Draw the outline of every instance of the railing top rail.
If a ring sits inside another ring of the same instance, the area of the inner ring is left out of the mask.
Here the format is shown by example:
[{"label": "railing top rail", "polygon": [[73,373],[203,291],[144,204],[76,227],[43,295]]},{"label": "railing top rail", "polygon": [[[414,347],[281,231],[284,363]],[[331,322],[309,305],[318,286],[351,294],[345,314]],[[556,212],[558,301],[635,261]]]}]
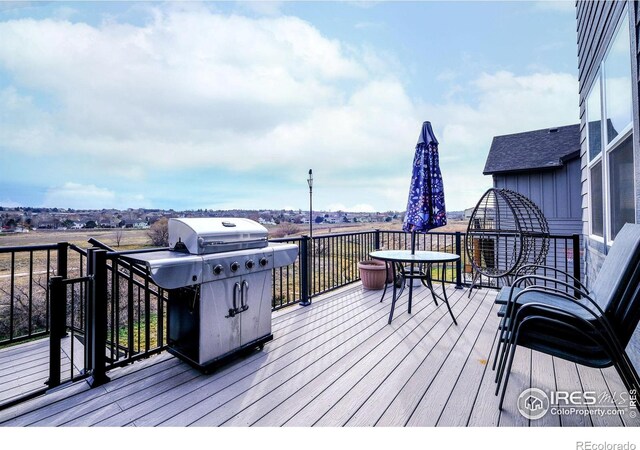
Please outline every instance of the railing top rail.
[{"label": "railing top rail", "polygon": [[28,251],[37,251],[50,250],[54,250],[58,248],[58,244],[42,244],[40,245],[16,246],[0,247],[0,253],[10,253]]},{"label": "railing top rail", "polygon": [[[448,235],[446,236],[453,235],[454,235],[458,232],[452,231],[447,232],[441,231],[430,231],[427,233],[416,233],[416,235]],[[399,234],[405,234],[410,235],[411,233],[410,232],[406,232],[402,230],[377,230],[384,233]],[[461,232],[459,233],[463,234],[465,233]]]},{"label": "railing top rail", "polygon": [[84,249],[74,244],[70,244],[69,247],[70,249],[75,251],[78,253],[82,254],[83,256],[87,256],[87,252],[86,249]]},{"label": "railing top rail", "polygon": [[300,236],[296,237],[291,236],[293,237],[273,238],[269,238],[267,241],[276,243],[283,242],[300,241],[304,238]]},{"label": "railing top rail", "polygon": [[379,230],[371,229],[373,230],[367,230],[355,232],[332,233],[322,234],[313,236],[313,239],[319,239],[331,237],[350,236],[362,235],[374,233]]},{"label": "railing top rail", "polygon": [[578,234],[566,234],[568,235],[560,234],[550,234],[549,237],[551,239],[571,239],[575,236]]},{"label": "railing top rail", "polygon": [[112,250],[107,252],[107,258],[114,258],[120,256],[125,256],[135,254],[151,252],[167,251],[172,249],[166,247],[156,247],[152,248],[138,249],[132,250],[118,251]]},{"label": "railing top rail", "polygon": [[[467,233],[464,231],[458,231],[460,232],[452,231],[430,231],[427,233],[415,233],[418,235],[444,235],[449,236],[456,235],[456,233],[461,233],[459,234],[464,235]],[[548,237],[552,239],[572,239],[576,234],[550,234]],[[376,230],[384,233],[401,234],[411,234],[402,230]],[[479,230],[483,231],[491,232],[496,233],[496,230]],[[529,235],[532,233],[525,233]]]}]

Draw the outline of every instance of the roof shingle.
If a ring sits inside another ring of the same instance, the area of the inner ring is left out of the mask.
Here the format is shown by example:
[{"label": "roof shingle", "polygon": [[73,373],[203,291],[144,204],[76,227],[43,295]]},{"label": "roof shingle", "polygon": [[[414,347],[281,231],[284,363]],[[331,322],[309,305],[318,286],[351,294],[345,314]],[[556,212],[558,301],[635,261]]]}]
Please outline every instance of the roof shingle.
[{"label": "roof shingle", "polygon": [[540,170],[561,167],[565,161],[578,157],[580,153],[580,128],[578,123],[574,125],[557,127],[494,137],[487,159],[483,173],[487,175],[498,173],[531,170]]}]

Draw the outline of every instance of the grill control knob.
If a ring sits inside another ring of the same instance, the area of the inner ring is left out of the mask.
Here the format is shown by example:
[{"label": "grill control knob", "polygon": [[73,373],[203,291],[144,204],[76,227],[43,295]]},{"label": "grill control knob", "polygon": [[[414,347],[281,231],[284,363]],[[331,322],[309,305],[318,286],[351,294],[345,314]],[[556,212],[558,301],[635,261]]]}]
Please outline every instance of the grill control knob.
[{"label": "grill control knob", "polygon": [[262,257],[259,261],[260,266],[264,267],[265,266],[268,264],[268,259],[266,257]]},{"label": "grill control knob", "polygon": [[217,264],[213,269],[213,273],[216,275],[220,275],[223,271],[223,267],[221,264]]},{"label": "grill control knob", "polygon": [[233,262],[230,267],[230,268],[232,272],[236,272],[239,268],[240,266],[238,262]]},{"label": "grill control knob", "polygon": [[247,260],[245,264],[245,267],[248,269],[252,269],[254,266],[255,265],[253,260]]}]

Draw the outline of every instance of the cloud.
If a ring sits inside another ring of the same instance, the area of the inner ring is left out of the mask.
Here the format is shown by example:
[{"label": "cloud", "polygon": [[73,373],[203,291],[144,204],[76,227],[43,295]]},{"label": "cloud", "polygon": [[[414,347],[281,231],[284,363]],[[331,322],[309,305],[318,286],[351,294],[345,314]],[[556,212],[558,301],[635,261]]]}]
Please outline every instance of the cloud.
[{"label": "cloud", "polygon": [[0,201],[0,206],[2,206],[6,208],[13,208],[23,206],[18,202],[11,200],[13,199],[7,198],[1,198]]},{"label": "cloud", "polygon": [[379,163],[411,140],[398,140],[398,136],[415,135],[416,113],[400,81],[384,71],[384,60],[372,57],[371,48],[358,53],[326,37],[308,23],[295,17],[252,18],[199,11],[154,10],[153,19],[143,27],[110,22],[97,27],[60,20],[17,20],[0,23],[0,63],[22,88],[47,94],[49,104],[55,104],[55,114],[32,100],[10,127],[0,127],[0,131],[11,151],[45,155],[52,151],[72,157],[89,157],[110,175],[137,177],[151,169],[221,167],[241,171],[309,166],[333,168],[337,157],[343,170]]},{"label": "cloud", "polygon": [[0,4],[0,12],[20,9],[37,7],[38,6],[49,3],[49,2],[32,1],[16,0],[18,1],[4,0]]},{"label": "cloud", "polygon": [[238,2],[238,6],[247,11],[266,16],[275,16],[280,14],[284,1],[271,1],[267,0],[253,1],[245,1],[243,0]]},{"label": "cloud", "polygon": [[526,75],[516,75],[510,72],[501,71],[494,73],[482,73],[464,87],[475,101],[449,101],[445,104],[424,104],[423,115],[431,120],[440,143],[440,160],[445,186],[446,198],[455,200],[448,204],[456,209],[462,209],[473,206],[484,190],[492,185],[491,177],[483,176],[482,171],[494,136],[571,124],[579,122],[578,99],[578,82],[575,76],[561,73],[538,73]]},{"label": "cloud", "polygon": [[44,199],[43,206],[48,207],[61,207],[77,209],[110,208],[116,208],[125,209],[131,207],[147,207],[148,203],[141,194],[121,194],[111,190],[93,185],[85,185],[73,182],[67,182],[62,185],[51,187],[46,191]]},{"label": "cloud", "polygon": [[[28,157],[45,164],[52,157],[75,162],[78,171],[95,174],[96,180],[70,177],[44,182],[50,186],[43,204],[64,207],[127,207],[151,205],[150,197],[166,190],[144,184],[154,173],[181,174],[208,170],[243,175],[246,179],[270,174],[289,183],[312,167],[318,182],[318,209],[339,205],[345,210],[402,210],[406,204],[413,151],[422,121],[431,120],[441,145],[441,161],[449,209],[471,207],[492,181],[481,174],[492,136],[578,122],[577,80],[569,74],[492,72],[479,73],[469,82],[456,79],[455,90],[438,102],[423,101],[397,76],[398,60],[367,45],[357,49],[324,35],[309,22],[288,16],[250,18],[238,15],[222,15],[194,5],[187,8],[153,8],[148,23],[135,25],[107,20],[96,26],[59,19],[0,21],[0,74],[8,75],[0,88],[0,149],[16,158]],[[207,189],[223,192],[231,208],[234,201],[250,203],[252,198],[236,199],[226,180],[206,179]],[[266,208],[295,203],[287,191],[278,198],[270,194]],[[456,73],[442,66],[439,77],[454,79]],[[176,184],[172,198],[186,197]],[[304,181],[300,200],[305,204]]]},{"label": "cloud", "polygon": [[[60,152],[90,154],[101,160],[107,148],[111,157],[131,157],[131,164],[187,167],[208,164],[238,165],[237,151],[247,152],[254,165],[272,161],[264,152],[252,149],[281,125],[307,121],[321,108],[328,112],[342,109],[345,99],[340,83],[348,80],[366,84],[367,72],[357,60],[348,56],[339,42],[325,38],[311,25],[295,17],[252,19],[239,16],[225,16],[201,12],[157,10],[153,21],[143,27],[114,23],[98,27],[59,20],[17,20],[0,23],[0,62],[22,88],[46,93],[49,101],[55,105],[56,114],[37,122],[42,129],[57,129],[56,135],[47,134],[47,144],[28,143],[18,150],[47,152],[53,144]],[[269,147],[278,148],[278,142],[270,142]],[[25,117],[23,129],[31,122]],[[41,116],[47,108],[40,108]]]}]

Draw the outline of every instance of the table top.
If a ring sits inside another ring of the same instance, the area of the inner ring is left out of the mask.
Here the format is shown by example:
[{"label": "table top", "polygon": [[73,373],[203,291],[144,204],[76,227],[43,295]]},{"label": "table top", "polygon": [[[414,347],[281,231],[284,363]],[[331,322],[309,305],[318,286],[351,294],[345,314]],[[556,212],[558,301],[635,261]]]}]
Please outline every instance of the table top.
[{"label": "table top", "polygon": [[412,254],[410,250],[377,250],[369,253],[369,256],[375,259],[387,261],[392,261],[412,263],[441,263],[457,261],[461,257],[458,255],[449,253],[430,251],[416,251]]}]

